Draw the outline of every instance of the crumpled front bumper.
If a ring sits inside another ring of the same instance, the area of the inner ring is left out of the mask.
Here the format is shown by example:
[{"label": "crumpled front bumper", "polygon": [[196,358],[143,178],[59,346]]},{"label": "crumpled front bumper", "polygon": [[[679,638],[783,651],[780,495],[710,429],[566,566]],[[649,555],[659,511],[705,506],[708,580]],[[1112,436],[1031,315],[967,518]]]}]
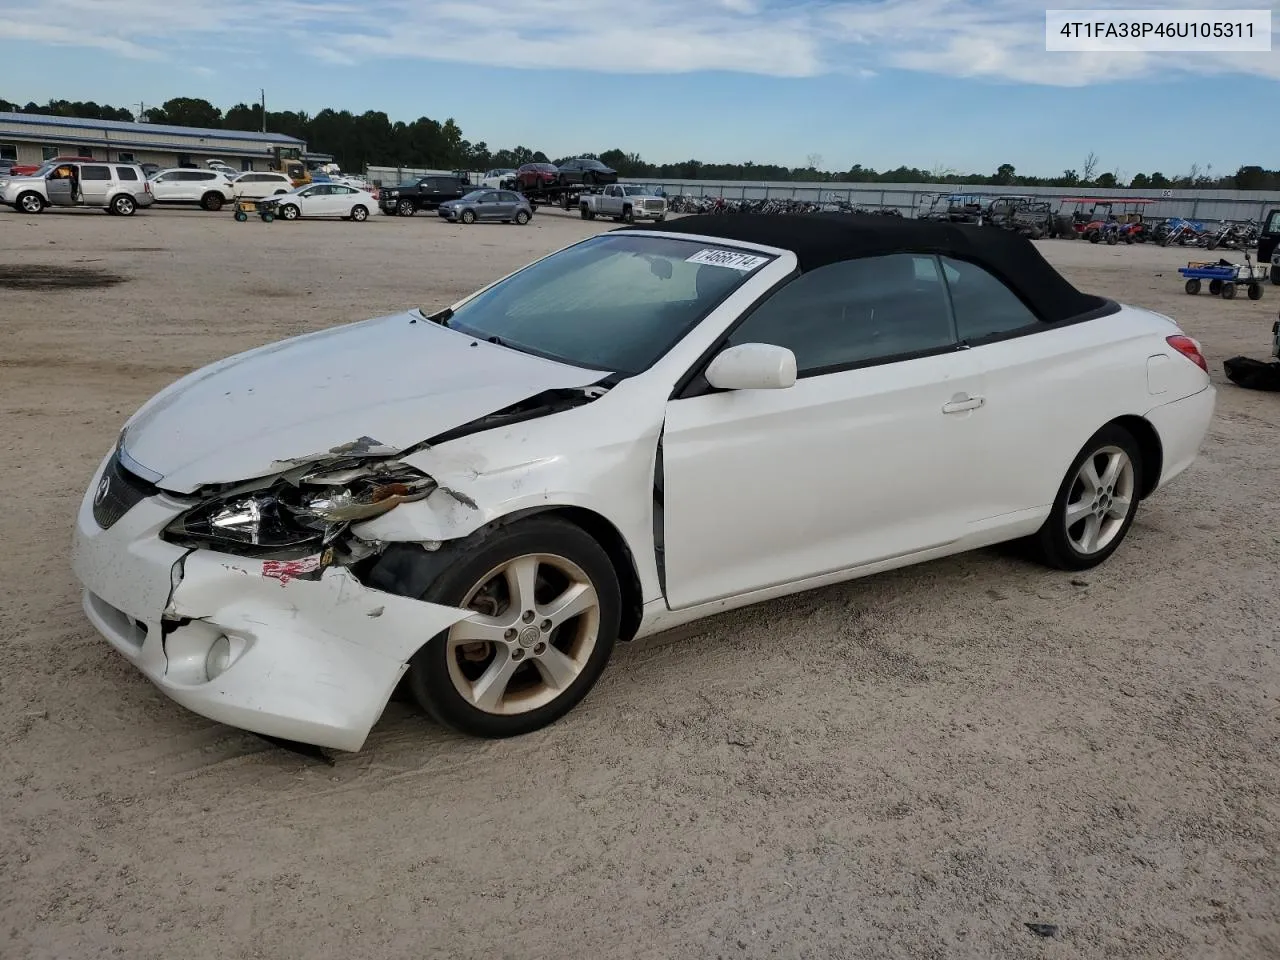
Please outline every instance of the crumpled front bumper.
[{"label": "crumpled front bumper", "polygon": [[[79,510],[74,539],[72,568],[83,586],[85,615],[106,639],[169,697],[197,714],[246,730],[336,749],[358,751],[382,712],[413,653],[430,638],[470,615],[470,611],[408,599],[364,587],[345,568],[318,569],[318,558],[286,562],[251,560],[206,550],[190,550],[161,541],[158,534],[184,507],[162,494],[140,502],[108,530],[100,529],[92,514],[92,498],[102,472],[100,467]],[[205,667],[211,648],[223,637],[228,638],[232,662],[210,680]]]}]

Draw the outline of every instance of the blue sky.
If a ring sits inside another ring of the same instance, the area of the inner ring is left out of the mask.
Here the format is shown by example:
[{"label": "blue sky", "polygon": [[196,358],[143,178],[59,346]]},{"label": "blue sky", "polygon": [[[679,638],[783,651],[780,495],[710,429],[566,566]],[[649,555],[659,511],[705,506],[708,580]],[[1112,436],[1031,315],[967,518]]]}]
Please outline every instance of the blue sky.
[{"label": "blue sky", "polygon": [[[10,100],[93,99],[115,105],[157,104],[175,95],[205,97],[224,109],[267,88],[268,109],[381,109],[395,119],[454,117],[468,138],[495,148],[519,143],[555,156],[619,147],[654,161],[767,162],[799,166],[816,154],[825,168],[910,166],[984,173],[1007,161],[1023,173],[1046,175],[1081,166],[1091,150],[1099,156],[1098,171],[1185,173],[1193,164],[1227,174],[1246,162],[1280,168],[1280,130],[1273,121],[1280,85],[1280,51],[1250,54],[1069,54],[1044,51],[1044,4],[1018,0],[391,0],[250,0],[200,7],[171,0],[0,0],[0,96]],[[1263,8],[1264,2],[1094,1],[1054,7]]]}]

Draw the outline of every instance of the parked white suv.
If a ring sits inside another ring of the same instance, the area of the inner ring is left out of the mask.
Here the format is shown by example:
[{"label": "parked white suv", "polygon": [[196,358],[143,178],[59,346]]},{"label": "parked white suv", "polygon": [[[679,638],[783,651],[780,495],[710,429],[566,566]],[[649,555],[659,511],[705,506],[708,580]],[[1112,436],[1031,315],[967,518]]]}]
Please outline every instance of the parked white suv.
[{"label": "parked white suv", "polygon": [[128,216],[153,203],[150,184],[139,165],[90,161],[78,162],[60,162],[50,161],[29,176],[0,178],[0,201],[28,214],[41,213],[47,206],[70,207],[99,207],[112,214]]},{"label": "parked white suv", "polygon": [[216,211],[234,198],[232,183],[228,176],[220,171],[185,168],[174,168],[160,171],[150,179],[151,189],[156,203],[197,203],[206,210]]},{"label": "parked white suv", "polygon": [[259,199],[272,195],[286,193],[294,189],[294,184],[291,178],[280,172],[245,172],[231,182],[234,198]]}]

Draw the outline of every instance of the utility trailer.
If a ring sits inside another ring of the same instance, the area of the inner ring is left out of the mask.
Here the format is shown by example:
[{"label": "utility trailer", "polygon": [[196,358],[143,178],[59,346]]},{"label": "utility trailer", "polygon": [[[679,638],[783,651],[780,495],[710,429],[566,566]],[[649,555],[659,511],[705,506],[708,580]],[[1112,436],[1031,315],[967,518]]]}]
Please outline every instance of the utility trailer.
[{"label": "utility trailer", "polygon": [[599,187],[587,187],[581,184],[571,185],[548,184],[518,188],[519,192],[528,200],[535,211],[540,206],[558,206],[567,211],[579,209],[581,197],[598,194],[603,190]]}]

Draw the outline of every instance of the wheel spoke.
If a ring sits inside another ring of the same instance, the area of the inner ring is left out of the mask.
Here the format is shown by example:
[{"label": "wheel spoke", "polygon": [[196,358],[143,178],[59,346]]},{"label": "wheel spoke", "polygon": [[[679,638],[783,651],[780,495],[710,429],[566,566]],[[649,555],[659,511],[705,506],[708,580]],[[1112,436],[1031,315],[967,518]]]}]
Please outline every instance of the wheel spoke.
[{"label": "wheel spoke", "polygon": [[479,614],[474,614],[469,618],[461,621],[454,625],[448,635],[449,646],[455,646],[465,644],[484,643],[505,644],[504,632],[511,625],[502,623],[495,618]]},{"label": "wheel spoke", "polygon": [[1105,488],[1112,487],[1116,484],[1125,465],[1125,456],[1118,452],[1108,455],[1106,467],[1100,479],[1100,485]]},{"label": "wheel spoke", "polygon": [[565,690],[579,674],[581,668],[577,662],[554,646],[548,646],[544,653],[533,660],[545,683],[554,689]]},{"label": "wheel spoke", "polygon": [[520,611],[529,611],[535,609],[535,589],[539,562],[536,557],[526,556],[514,560],[505,568],[504,573],[507,583],[513,612],[518,616]]},{"label": "wheel spoke", "polygon": [[1091,514],[1093,509],[1090,501],[1086,499],[1076,502],[1067,506],[1065,513],[1065,524],[1068,530],[1075,526],[1078,522]]},{"label": "wheel spoke", "polygon": [[1107,512],[1112,517],[1123,520],[1127,516],[1131,502],[1130,498],[1114,497]]},{"label": "wheel spoke", "polygon": [[1081,548],[1084,553],[1092,553],[1096,551],[1101,530],[1101,519],[1092,514],[1086,519],[1083,533],[1080,543]]},{"label": "wheel spoke", "polygon": [[539,618],[548,619],[556,626],[595,607],[597,603],[596,592],[589,584],[574,582],[562,593],[548,604],[537,607]]},{"label": "wheel spoke", "polygon": [[1089,493],[1096,493],[1102,486],[1101,479],[1097,471],[1093,458],[1090,458],[1082,467],[1079,473],[1079,477],[1085,483]]},{"label": "wheel spoke", "polygon": [[504,645],[497,650],[493,660],[483,674],[472,686],[471,696],[475,705],[481,709],[495,711],[499,706],[512,677],[520,663],[511,658],[508,648]]}]

